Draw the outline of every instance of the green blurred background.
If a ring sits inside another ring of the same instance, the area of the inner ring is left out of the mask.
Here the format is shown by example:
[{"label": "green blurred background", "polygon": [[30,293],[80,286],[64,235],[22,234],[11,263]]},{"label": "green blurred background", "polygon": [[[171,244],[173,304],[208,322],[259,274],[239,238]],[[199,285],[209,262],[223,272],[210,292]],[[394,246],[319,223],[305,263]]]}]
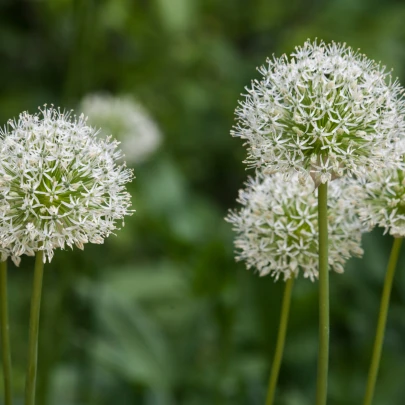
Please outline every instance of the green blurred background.
[{"label": "green blurred background", "polygon": [[[129,404],[152,405],[263,404],[276,335],[283,284],[245,270],[243,263],[234,263],[231,228],[223,219],[228,209],[236,207],[236,194],[248,175],[242,162],[245,156],[241,141],[228,135],[234,121],[234,111],[244,87],[259,76],[255,69],[269,56],[289,52],[309,38],[345,42],[394,69],[394,75],[405,81],[405,5],[404,1],[337,0],[333,1],[205,0],[0,0],[0,126],[24,110],[34,112],[45,103],[73,109],[85,93],[103,90],[114,94],[131,93],[151,111],[164,135],[163,145],[147,162],[135,167],[136,180],[130,186],[136,213],[126,221],[126,227],[102,246],[88,245],[84,251],[58,251],[52,263],[46,267],[40,337],[38,405],[86,405]],[[345,275],[331,274],[331,315],[330,405],[356,405],[361,403],[375,327],[384,272],[392,240],[378,231],[364,237],[365,258],[349,262]],[[312,405],[315,395],[317,340],[317,284],[301,279],[295,284],[289,331],[276,405]],[[403,405],[405,396],[405,265],[404,254],[395,281],[375,404]],[[28,319],[33,260],[25,257],[20,268],[10,267],[11,327],[16,404],[22,404],[28,331]]]}]

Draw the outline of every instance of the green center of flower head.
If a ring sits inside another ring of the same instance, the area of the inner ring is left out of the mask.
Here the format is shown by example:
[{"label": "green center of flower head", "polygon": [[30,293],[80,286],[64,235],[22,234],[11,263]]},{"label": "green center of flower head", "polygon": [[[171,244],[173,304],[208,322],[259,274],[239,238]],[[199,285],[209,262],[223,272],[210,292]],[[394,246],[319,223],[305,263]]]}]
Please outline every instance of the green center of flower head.
[{"label": "green center of flower head", "polygon": [[130,196],[125,190],[124,184],[131,180],[132,174],[124,165],[119,166],[114,162],[122,155],[115,150],[118,143],[97,139],[97,131],[87,126],[82,116],[76,122],[68,115],[52,109],[43,109],[41,118],[36,115],[22,114],[18,122],[10,122],[11,132],[2,133],[0,152],[4,158],[0,163],[0,191],[4,197],[0,202],[0,213],[2,217],[1,238],[2,245],[11,249],[12,255],[18,256],[24,253],[31,254],[40,248],[45,250],[51,260],[53,248],[76,245],[82,248],[85,242],[99,243],[115,229],[115,221],[130,213]]},{"label": "green center of flower head", "polygon": [[[281,100],[286,112],[278,122],[286,129],[282,138],[286,141],[297,138],[299,143],[303,146],[303,152],[307,157],[308,163],[316,157],[321,157],[324,161],[331,155],[333,159],[337,155],[331,150],[333,146],[340,146],[343,150],[348,151],[350,147],[356,147],[357,153],[365,155],[368,151],[362,146],[368,143],[367,135],[373,134],[377,119],[372,116],[366,120],[357,120],[355,114],[356,106],[363,98],[363,93],[355,81],[349,83],[340,77],[335,78],[324,74],[322,78],[316,77],[321,81],[314,84],[314,80],[308,80],[306,85],[298,85],[287,95]],[[300,108],[294,109],[294,99],[300,99]]]},{"label": "green center of flower head", "polygon": [[[80,173],[73,163],[63,167],[58,167],[54,160],[47,161],[50,155],[44,151],[39,154],[39,159],[37,163],[41,162],[42,168],[38,168],[34,177],[30,177],[30,173],[27,171],[26,181],[21,184],[18,173],[14,173],[5,165],[7,174],[11,177],[9,180],[9,196],[8,201],[10,205],[10,209],[15,213],[14,222],[15,225],[30,222],[35,226],[42,227],[43,223],[49,219],[64,226],[72,225],[70,217],[64,215],[72,210],[75,211],[82,209],[79,201],[85,193],[90,196],[89,190],[94,184],[94,177]],[[101,195],[101,199],[107,196]]]},{"label": "green center of flower head", "polygon": [[[318,217],[316,201],[315,200],[306,202],[298,199],[295,204],[288,204],[284,203],[282,206],[283,214],[280,218],[279,223],[283,225],[283,232],[286,231],[286,237],[287,245],[291,246],[299,241],[303,241],[307,239],[307,236],[318,232],[318,226],[317,215]],[[315,252],[317,248],[317,244],[315,240],[310,240],[304,244],[309,252]],[[312,200],[313,195],[308,198]]]},{"label": "green center of flower head", "polygon": [[398,137],[405,133],[403,89],[385,72],[385,68],[343,45],[307,42],[303,47],[297,47],[290,57],[268,59],[268,66],[261,67],[259,71],[263,76],[262,81],[254,81],[245,99],[236,110],[238,121],[231,134],[248,140],[250,156],[249,161],[256,166],[264,165],[273,172],[284,172],[295,171],[320,177],[322,184],[345,173],[362,175],[370,168],[384,167],[388,160],[396,161],[399,157],[394,153],[385,153],[391,150]]}]

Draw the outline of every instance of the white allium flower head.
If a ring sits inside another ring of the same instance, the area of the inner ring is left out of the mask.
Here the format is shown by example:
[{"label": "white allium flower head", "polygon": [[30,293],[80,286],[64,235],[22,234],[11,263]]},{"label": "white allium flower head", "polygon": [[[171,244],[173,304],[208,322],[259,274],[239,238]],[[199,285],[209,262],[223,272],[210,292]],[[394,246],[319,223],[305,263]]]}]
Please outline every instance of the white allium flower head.
[{"label": "white allium flower head", "polygon": [[307,41],[302,47],[297,47],[290,57],[284,56],[267,60],[267,65],[258,69],[263,79],[254,81],[236,110],[237,122],[231,134],[247,140],[249,151],[248,161],[253,167],[265,166],[267,172],[282,172],[287,176],[294,171],[312,177],[317,185],[345,175],[361,175],[376,168],[399,164],[399,155],[404,152],[395,149],[396,140],[405,134],[405,104],[402,88],[380,64],[342,44]]},{"label": "white allium flower head", "polygon": [[122,148],[125,152],[125,158],[128,164],[133,165],[141,162],[145,160],[157,149],[161,142],[162,136],[158,126],[148,113],[145,108],[132,97],[128,95],[115,97],[107,94],[89,94],[81,102],[80,109],[87,118],[89,124],[101,129],[101,135],[106,136],[113,134],[122,144]]},{"label": "white allium flower head", "polygon": [[110,138],[100,139],[95,129],[87,125],[83,115],[76,119],[67,112],[45,107],[39,113],[32,115],[26,112],[22,113],[17,121],[9,121],[7,127],[0,132],[0,243],[18,265],[22,254],[32,255],[39,250],[44,250],[44,260],[51,260],[55,249],[75,245],[82,249],[85,243],[100,243],[117,228],[116,222],[131,213],[131,198],[124,185],[132,180],[133,174],[124,164],[117,164],[117,160],[121,158],[122,152],[117,149],[118,143]]},{"label": "white allium flower head", "polygon": [[[244,260],[248,269],[255,268],[262,276],[270,274],[277,280],[281,276],[286,280],[301,270],[304,276],[312,281],[318,277],[318,221],[317,198],[313,190],[313,182],[309,179],[300,183],[297,174],[293,175],[291,182],[286,182],[282,173],[276,173],[270,176],[259,173],[255,179],[250,178],[245,189],[240,190],[238,202],[242,204],[240,211],[231,211],[225,220],[232,224],[237,235],[235,240],[236,256],[237,260]],[[328,201],[329,243],[329,267],[339,273],[343,273],[345,262],[352,256],[361,256],[363,252],[361,248],[361,224],[344,192],[346,179],[343,178],[331,183]]]},{"label": "white allium flower head", "polygon": [[349,188],[348,192],[351,197],[356,208],[361,221],[370,231],[376,226],[384,228],[384,233],[389,233],[395,237],[405,237],[405,171],[397,169],[388,169],[370,173],[368,177],[357,180],[353,179]]}]

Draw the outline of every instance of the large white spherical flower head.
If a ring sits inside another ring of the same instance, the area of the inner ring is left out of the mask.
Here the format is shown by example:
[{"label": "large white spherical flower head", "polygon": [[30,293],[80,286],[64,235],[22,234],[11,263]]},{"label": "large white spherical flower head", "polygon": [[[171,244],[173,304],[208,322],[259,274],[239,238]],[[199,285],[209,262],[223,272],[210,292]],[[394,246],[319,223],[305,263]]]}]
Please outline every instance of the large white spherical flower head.
[{"label": "large white spherical flower head", "polygon": [[145,108],[132,97],[128,95],[124,96],[113,96],[106,94],[89,94],[81,102],[80,109],[87,118],[89,124],[101,129],[100,135],[105,136],[112,135],[121,142],[127,163],[131,165],[140,163],[147,159],[160,145],[162,137],[161,133],[157,125],[147,112]]},{"label": "large white spherical flower head", "polygon": [[25,112],[20,115],[18,121],[9,121],[8,126],[0,134],[0,243],[3,248],[9,249],[11,256],[18,265],[21,254],[33,255],[38,250],[44,250],[44,259],[52,260],[54,248],[77,245],[81,249],[86,242],[100,243],[117,228],[116,222],[131,213],[131,198],[124,185],[133,179],[132,171],[126,168],[125,164],[116,164],[123,154],[117,148],[118,143],[110,138],[100,139],[96,130],[87,125],[83,115],[77,119],[56,109],[44,107],[38,114],[31,115]]},{"label": "large white spherical flower head", "polygon": [[366,178],[353,180],[348,192],[353,200],[353,204],[357,209],[360,219],[364,224],[370,230],[377,226],[384,228],[385,233],[388,232],[395,237],[405,237],[405,172],[402,170],[387,169],[373,172]]},{"label": "large white spherical flower head", "polygon": [[247,140],[249,147],[249,162],[255,166],[265,166],[269,172],[282,172],[287,174],[295,171],[312,177],[317,185],[345,175],[361,175],[375,168],[398,164],[400,151],[396,150],[395,143],[405,132],[403,89],[381,65],[354,51],[344,44],[307,42],[301,47],[297,47],[290,57],[284,56],[267,60],[268,65],[258,69],[264,78],[253,81],[251,88],[247,88],[247,94],[236,110],[237,122],[232,134]]},{"label": "large white spherical flower head", "polygon": [[[263,276],[269,274],[278,279],[281,275],[285,280],[302,271],[305,278],[313,280],[318,277],[318,221],[317,198],[313,190],[313,182],[308,178],[304,185],[298,181],[298,174],[293,175],[291,182],[286,182],[283,175],[279,173],[268,176],[259,173],[255,179],[251,178],[244,189],[240,190],[238,202],[242,203],[242,208],[229,214],[225,220],[232,223],[237,235],[235,241],[237,259],[245,261],[248,269],[253,267]],[[329,225],[329,267],[339,273],[343,272],[345,262],[352,256],[361,256],[363,252],[361,248],[361,235],[362,229],[359,220],[345,195],[345,178],[331,183],[328,201]]]}]

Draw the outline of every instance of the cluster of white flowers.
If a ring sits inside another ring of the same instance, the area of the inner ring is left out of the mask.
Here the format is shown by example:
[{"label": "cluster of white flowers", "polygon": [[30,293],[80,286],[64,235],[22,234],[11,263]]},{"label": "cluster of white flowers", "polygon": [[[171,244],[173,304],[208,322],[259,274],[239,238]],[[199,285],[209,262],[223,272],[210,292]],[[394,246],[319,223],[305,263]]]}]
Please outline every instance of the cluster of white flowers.
[{"label": "cluster of white flowers", "polygon": [[116,163],[122,154],[117,148],[118,143],[107,137],[104,141],[98,137],[97,131],[87,125],[83,115],[77,119],[58,110],[44,107],[38,114],[31,115],[25,112],[20,115],[18,121],[9,121],[8,126],[0,134],[0,245],[13,259],[18,266],[22,254],[32,255],[39,250],[45,251],[44,258],[51,261],[54,249],[75,245],[82,249],[85,242],[100,243],[116,228],[116,222],[131,213],[131,198],[124,185],[133,179],[132,171]]},{"label": "cluster of white flowers", "polygon": [[247,94],[236,110],[238,121],[231,134],[247,140],[249,147],[249,162],[256,167],[264,166],[268,172],[281,172],[287,174],[298,171],[303,176],[311,175],[316,185],[327,182],[343,175],[363,175],[369,171],[389,165],[393,167],[401,163],[400,151],[396,150],[396,141],[405,134],[405,104],[402,88],[381,65],[352,50],[344,44],[308,42],[302,47],[297,47],[290,57],[284,56],[267,60],[268,66],[261,67],[259,71],[263,76],[261,81],[254,80],[251,88],[247,88]]},{"label": "cluster of white flowers", "polygon": [[130,96],[115,97],[107,94],[93,94],[85,97],[81,102],[80,109],[88,119],[89,124],[101,129],[101,135],[106,136],[113,134],[122,144],[122,149],[125,150],[125,159],[129,165],[137,164],[143,161],[153,152],[157,149],[160,144],[162,136],[158,127],[143,107]]},{"label": "cluster of white flowers", "polygon": [[370,231],[376,226],[384,228],[386,234],[387,232],[396,237],[405,237],[405,172],[402,170],[395,170],[390,169],[372,172],[367,178],[353,180],[347,192],[352,198],[352,204],[356,209],[361,221]]},{"label": "cluster of white flowers", "polygon": [[[254,179],[250,178],[246,189],[240,190],[238,202],[244,205],[240,211],[230,213],[225,220],[232,223],[237,235],[235,242],[238,260],[244,260],[248,268],[255,267],[262,276],[270,274],[277,280],[281,274],[285,280],[302,270],[304,277],[313,280],[318,277],[318,222],[317,201],[312,181],[308,180],[302,185],[298,180],[298,174],[293,175],[292,182],[286,182],[280,172],[270,176],[260,174]],[[345,178],[330,184],[330,192],[328,204],[329,236],[329,266],[338,273],[344,272],[343,264],[352,256],[361,256],[363,252],[361,248],[361,224],[345,194]]]}]

